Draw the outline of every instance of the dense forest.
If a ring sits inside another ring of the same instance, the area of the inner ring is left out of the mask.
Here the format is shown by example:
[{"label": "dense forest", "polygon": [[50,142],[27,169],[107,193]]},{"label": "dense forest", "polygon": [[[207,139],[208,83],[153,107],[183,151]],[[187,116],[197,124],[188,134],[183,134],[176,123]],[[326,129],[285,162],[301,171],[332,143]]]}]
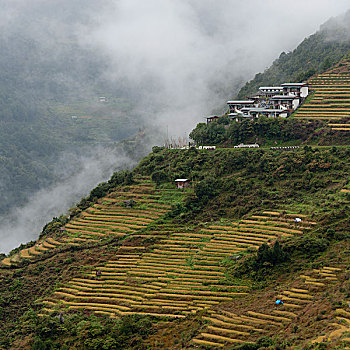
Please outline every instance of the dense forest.
[{"label": "dense forest", "polygon": [[[243,143],[258,143],[262,146],[274,146],[281,145],[286,146],[306,144],[323,145],[340,145],[349,143],[349,134],[338,132],[330,128],[325,121],[319,120],[305,121],[292,118],[269,118],[263,117],[253,120],[245,120],[241,122],[233,121],[227,117],[223,117],[209,124],[199,123],[189,136],[195,141],[197,145],[219,145],[225,147],[231,147]],[[345,117],[344,122],[347,122]]]}]

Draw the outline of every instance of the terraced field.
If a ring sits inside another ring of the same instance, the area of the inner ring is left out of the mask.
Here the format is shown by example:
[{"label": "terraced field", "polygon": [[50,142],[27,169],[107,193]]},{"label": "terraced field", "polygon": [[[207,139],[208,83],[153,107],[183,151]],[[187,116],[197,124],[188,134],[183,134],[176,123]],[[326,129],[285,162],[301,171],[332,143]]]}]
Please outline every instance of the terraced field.
[{"label": "terraced field", "polygon": [[[323,287],[338,280],[338,276],[344,268],[325,266],[322,268],[309,271],[307,275],[300,275],[294,284],[298,287],[291,288],[277,292],[274,300],[268,305],[256,305],[255,310],[248,310],[241,314],[230,311],[228,306],[223,307],[219,306],[209,311],[210,315],[204,318],[208,322],[208,326],[196,337],[191,341],[196,344],[216,348],[221,348],[228,344],[251,343],[268,333],[276,333],[281,332],[292,323],[294,319],[303,314],[308,304],[312,303],[315,297],[318,293],[322,293]],[[343,310],[339,310],[337,319],[349,316],[350,318],[350,313]],[[345,327],[349,327],[350,320],[345,320],[344,325],[334,324],[341,327],[341,331],[346,332]],[[275,305],[275,299],[283,300],[283,305]],[[321,342],[326,337],[322,335],[322,339],[318,338],[312,342]],[[333,333],[328,336],[335,336]]]},{"label": "terraced field", "polygon": [[[5,267],[15,266],[23,260],[32,260],[45,255],[55,253],[70,246],[79,246],[94,243],[99,243],[104,239],[113,237],[120,238],[130,234],[135,234],[141,229],[146,227],[165,214],[171,207],[172,199],[164,201],[164,197],[168,197],[169,193],[176,192],[176,189],[169,189],[165,191],[156,190],[154,186],[149,180],[143,179],[134,185],[125,187],[123,191],[113,193],[103,198],[97,203],[71,220],[65,226],[61,228],[61,232],[54,237],[49,237],[38,240],[34,246],[20,251],[16,254],[1,261],[0,266]],[[133,207],[128,207],[128,202],[133,200],[135,204]]]},{"label": "terraced field", "polygon": [[[234,298],[247,296],[250,286],[229,284],[225,276],[226,271],[223,262],[225,258],[234,259],[247,249],[257,249],[262,243],[275,240],[279,237],[302,234],[315,223],[304,217],[301,223],[296,224],[293,214],[282,214],[278,212],[264,212],[244,221],[210,225],[203,229],[186,230],[172,225],[157,226],[160,242],[148,249],[144,246],[122,246],[114,259],[109,261],[93,270],[74,279],[57,290],[51,298],[43,301],[46,306],[43,311],[49,312],[55,309],[83,309],[107,314],[113,317],[131,314],[137,314],[181,318],[191,313],[210,308],[224,301],[230,301]],[[101,271],[100,277],[95,273]]]},{"label": "terraced field", "polygon": [[301,119],[314,119],[327,120],[332,130],[348,132],[350,129],[350,60],[348,59],[343,61],[333,68],[319,75],[313,77],[308,81],[310,90],[313,90],[314,92],[310,99],[301,106],[293,115],[295,117]]}]

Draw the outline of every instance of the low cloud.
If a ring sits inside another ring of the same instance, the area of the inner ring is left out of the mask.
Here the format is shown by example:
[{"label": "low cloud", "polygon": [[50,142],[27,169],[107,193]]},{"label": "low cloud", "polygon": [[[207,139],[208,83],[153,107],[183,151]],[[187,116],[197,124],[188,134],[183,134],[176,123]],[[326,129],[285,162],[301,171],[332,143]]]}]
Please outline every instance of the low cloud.
[{"label": "low cloud", "polygon": [[152,0],[148,1],[132,0],[119,0],[109,2],[108,12],[102,13],[92,27],[82,27],[79,36],[84,45],[92,45],[111,59],[111,67],[106,73],[110,79],[123,81],[133,91],[138,92],[140,108],[149,119],[149,123],[158,126],[164,131],[168,124],[171,133],[179,136],[190,131],[195,124],[220,106],[225,106],[225,101],[234,96],[238,88],[256,73],[265,69],[283,51],[293,50],[305,37],[316,31],[323,22],[333,15],[338,15],[349,7],[348,1],[336,1],[297,0],[292,3],[274,0],[259,1],[249,0],[245,2],[232,0],[215,1],[211,0]]},{"label": "low cloud", "polygon": [[[84,157],[78,158],[72,154],[65,155],[58,163],[58,176],[65,177],[63,181],[59,181],[56,185],[50,188],[41,190],[34,194],[25,206],[14,209],[4,218],[0,222],[0,253],[7,253],[14,248],[22,243],[37,239],[44,225],[54,217],[62,214],[66,214],[69,208],[73,206],[83,197],[87,195],[97,184],[110,178],[111,174],[115,171],[132,167],[136,162],[123,154],[117,154],[109,150],[99,148]],[[61,172],[64,168],[72,174],[67,177],[67,171]],[[75,169],[74,175],[70,170]]]}]

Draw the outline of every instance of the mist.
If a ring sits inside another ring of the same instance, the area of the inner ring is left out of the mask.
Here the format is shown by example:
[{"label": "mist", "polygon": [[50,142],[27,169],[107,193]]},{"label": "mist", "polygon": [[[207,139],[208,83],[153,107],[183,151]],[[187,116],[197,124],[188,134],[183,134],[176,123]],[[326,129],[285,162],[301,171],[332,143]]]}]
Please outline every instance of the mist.
[{"label": "mist", "polygon": [[108,56],[111,61],[110,69],[106,73],[111,79],[123,81],[133,92],[138,92],[140,109],[149,117],[147,121],[153,127],[160,127],[163,132],[168,124],[171,134],[182,136],[190,131],[193,126],[214,110],[218,112],[225,110],[225,101],[235,95],[239,87],[256,73],[268,67],[281,52],[293,50],[305,37],[315,32],[324,21],[347,10],[349,6],[348,1],[294,1],[292,5],[282,1],[243,1],[223,0],[219,1],[205,0],[152,0],[145,2],[134,0],[120,0],[112,2],[114,7],[109,6],[108,11],[102,14],[92,27],[82,28],[79,37],[85,45],[90,45]]},{"label": "mist", "polygon": [[[94,71],[92,79],[110,83],[116,94],[125,96],[134,103],[134,113],[139,116],[151,135],[156,135],[146,148],[157,142],[169,129],[169,137],[186,137],[197,122],[203,122],[209,114],[225,112],[225,101],[235,96],[241,86],[258,72],[265,70],[283,51],[291,51],[306,37],[317,31],[323,22],[346,11],[349,7],[349,0],[297,0],[292,3],[278,0],[248,0],[244,2],[237,0],[105,0],[101,1],[35,0],[14,0],[2,5],[0,20],[1,35],[7,38],[24,35],[32,39],[40,48],[38,57],[29,57],[44,64],[51,59],[65,66],[68,62],[61,62],[62,52],[73,39],[82,49],[97,55],[99,64]],[[20,244],[37,238],[43,226],[54,217],[64,213],[84,196],[98,183],[109,178],[113,170],[134,166],[134,161],[124,156],[115,156],[101,147],[83,157],[73,156],[74,166],[67,161],[68,155],[63,154],[58,162],[57,176],[64,179],[49,187],[33,194],[26,204],[15,209],[0,221],[0,252],[6,252]],[[60,74],[59,69],[50,76],[50,82],[75,87],[65,94],[71,99],[71,91],[92,95],[91,88],[76,81],[84,72],[77,69],[72,76]]]},{"label": "mist", "polygon": [[[102,181],[108,180],[114,171],[125,169],[129,169],[134,166],[135,161],[123,154],[112,152],[106,152],[106,149],[100,147],[90,152],[84,157],[77,158],[75,154],[66,154],[58,161],[57,168],[57,175],[62,176],[66,176],[63,181],[59,181],[56,185],[49,188],[42,189],[33,195],[25,206],[13,209],[7,216],[0,221],[0,230],[1,234],[0,247],[0,253],[7,253],[12,249],[22,243],[37,239],[44,225],[54,217],[67,214],[69,208],[73,207],[82,197],[87,196],[94,187]],[[76,170],[63,172],[61,168],[66,168],[72,167]],[[70,174],[67,178],[67,173]]]}]

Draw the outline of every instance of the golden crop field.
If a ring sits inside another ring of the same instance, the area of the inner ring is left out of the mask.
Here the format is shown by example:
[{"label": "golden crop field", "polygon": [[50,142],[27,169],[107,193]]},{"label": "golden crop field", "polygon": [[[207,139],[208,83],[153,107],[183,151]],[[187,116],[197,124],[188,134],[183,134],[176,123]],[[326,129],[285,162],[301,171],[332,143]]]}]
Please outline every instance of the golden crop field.
[{"label": "golden crop field", "polygon": [[[48,310],[78,308],[98,312],[106,312],[114,317],[130,314],[155,315],[174,318],[183,317],[205,309],[209,310],[222,302],[228,302],[235,298],[248,296],[250,292],[249,285],[232,285],[226,280],[225,267],[221,265],[223,259],[235,257],[248,249],[256,249],[265,242],[272,242],[282,236],[301,235],[308,230],[312,223],[307,217],[297,214],[285,214],[275,212],[265,212],[237,222],[231,222],[208,224],[203,228],[197,229],[182,230],[174,226],[165,225],[167,232],[159,242],[146,249],[142,246],[121,246],[114,259],[106,262],[62,285],[50,298],[43,302]],[[282,315],[266,316],[258,321],[263,324],[279,324],[289,317]],[[219,334],[207,332],[207,339],[199,339],[199,343],[203,341],[213,342],[219,340],[228,341]],[[244,334],[244,330],[230,330],[230,336]],[[241,315],[245,320],[254,320],[256,315]],[[301,223],[295,223],[294,217],[304,217]],[[232,338],[231,342],[240,342],[240,339]],[[101,275],[97,276],[95,271],[100,271]],[[242,324],[242,328],[251,326]]]},{"label": "golden crop field", "polygon": [[[310,78],[308,82],[310,90],[313,94],[310,99],[303,104],[293,115],[295,117],[301,119],[314,119],[334,121],[346,118],[350,118],[350,75],[347,68],[350,67],[350,60],[348,59],[342,61],[342,62],[328,71]],[[346,132],[350,130],[350,122],[346,124],[342,123],[338,124],[334,123],[330,125],[332,130]]]},{"label": "golden crop field", "polygon": [[[162,194],[161,190],[156,190],[153,184],[147,180],[143,180],[135,185],[127,187],[122,191],[114,192],[103,198],[80,214],[72,219],[52,237],[44,237],[40,239],[31,247],[23,249],[14,255],[1,261],[0,266],[7,267],[15,266],[19,263],[24,260],[30,261],[38,257],[44,256],[48,256],[71,246],[78,246],[86,244],[98,244],[103,239],[107,239],[111,237],[123,237],[128,234],[134,234],[139,230],[146,227],[165,214],[171,208],[170,204],[160,202]],[[125,207],[125,202],[131,199],[135,200],[136,205],[132,207]]]}]

